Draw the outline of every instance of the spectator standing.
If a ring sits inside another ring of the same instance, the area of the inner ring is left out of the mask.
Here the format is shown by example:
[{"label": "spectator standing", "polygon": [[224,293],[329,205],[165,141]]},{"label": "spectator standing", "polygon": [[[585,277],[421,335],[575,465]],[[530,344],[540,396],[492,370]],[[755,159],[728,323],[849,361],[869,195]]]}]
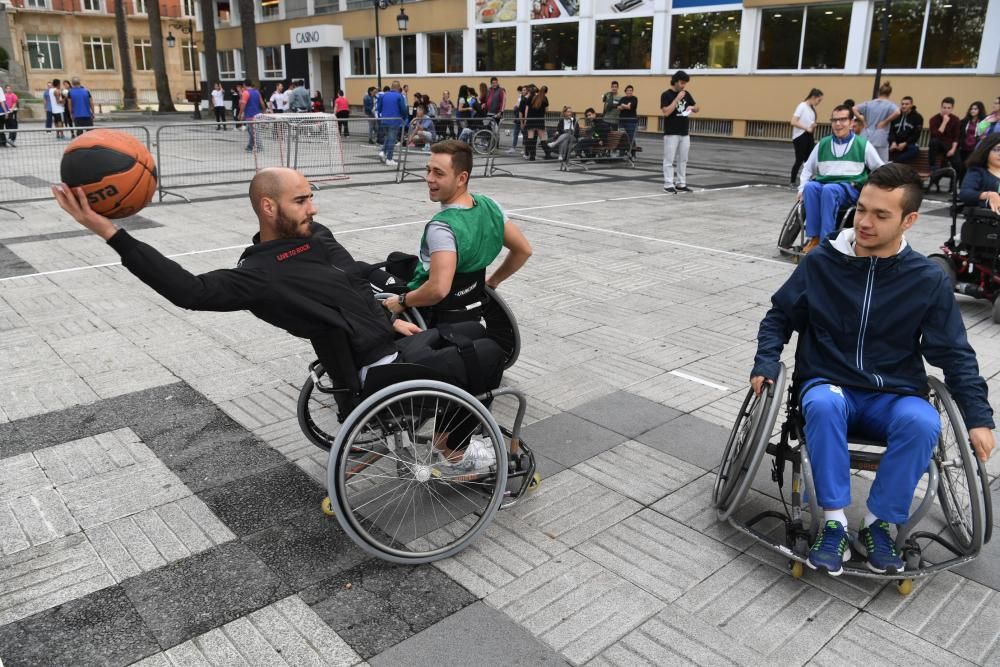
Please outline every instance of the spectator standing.
[{"label": "spectator standing", "polygon": [[52,82],[46,82],[46,90],[43,96],[43,101],[46,117],[45,127],[47,131],[50,131],[53,126],[53,118],[51,102],[51,97],[49,92],[52,88]]},{"label": "spectator standing", "polygon": [[553,141],[542,144],[545,154],[545,159],[553,159],[552,151],[557,151],[561,161],[566,161],[569,153],[576,144],[580,136],[580,128],[571,106],[563,106],[562,117],[556,126]]},{"label": "spectator standing", "polygon": [[515,119],[512,133],[513,137],[511,146],[507,151],[508,155],[514,153],[517,149],[519,137],[521,133],[521,124],[518,117],[519,111],[523,97],[523,86],[518,85],[516,89],[517,94],[513,101],[513,105],[512,109],[515,115]]},{"label": "spectator standing", "polygon": [[325,105],[322,96],[321,91],[316,90],[311,99],[311,111],[315,113],[323,113],[325,110]]},{"label": "spectator standing", "polygon": [[890,124],[889,139],[889,155],[892,161],[902,163],[908,163],[916,157],[919,151],[919,141],[923,126],[923,117],[917,110],[912,97],[906,96],[900,99],[900,116]]},{"label": "spectator standing", "polygon": [[506,107],[506,90],[499,85],[498,78],[494,76],[490,80],[490,86],[487,91],[484,103],[484,107],[487,115],[492,118],[498,124],[498,128],[504,111]]},{"label": "spectator standing", "polygon": [[219,131],[226,129],[225,94],[221,82],[216,81],[210,94],[213,106],[214,114],[217,125],[216,130]]},{"label": "spectator standing", "polygon": [[18,98],[10,84],[5,87],[5,99],[7,112],[5,125],[8,132],[7,142],[9,146],[16,147],[17,132],[18,124]]},{"label": "spectator standing", "polygon": [[338,90],[338,94],[334,101],[334,110],[335,116],[339,119],[338,124],[341,136],[350,137],[348,118],[350,114],[349,102],[345,95],[343,90]]},{"label": "spectator standing", "polygon": [[441,136],[446,136],[452,139],[456,137],[454,116],[455,110],[455,106],[450,98],[450,91],[443,91],[441,100],[438,106],[437,133]]},{"label": "spectator standing", "polygon": [[439,113],[437,105],[433,103],[429,95],[422,95],[422,103],[425,109],[426,115],[429,119],[435,120]]},{"label": "spectator standing", "polygon": [[[961,167],[958,156],[961,120],[953,113],[954,101],[953,97],[946,97],[942,100],[939,113],[932,116],[929,122],[930,136],[928,150],[928,161],[932,170],[947,165],[955,169],[956,173],[960,171]],[[939,179],[934,179],[928,186],[934,185],[936,190],[940,191]]]},{"label": "spectator standing", "polygon": [[393,159],[395,144],[406,121],[407,109],[406,102],[401,93],[401,87],[399,81],[393,81],[390,90],[382,95],[378,101],[377,112],[381,120],[381,124],[385,131],[385,138],[383,148],[378,157],[388,166],[393,167],[397,164]]},{"label": "spectator standing", "polygon": [[[79,77],[71,78],[72,86],[69,92],[68,106],[70,114],[73,120],[73,125],[78,128],[83,127],[93,127],[94,106],[92,97],[88,89],[81,84]],[[76,130],[76,136],[80,136],[84,130]]]},{"label": "spectator standing", "polygon": [[53,123],[56,129],[56,139],[65,139],[66,135],[62,130],[66,116],[64,99],[62,94],[61,81],[58,79],[54,79],[50,89],[46,92],[49,98],[52,111]]},{"label": "spectator standing", "polygon": [[813,87],[809,92],[806,98],[796,106],[791,122],[792,128],[792,139],[795,157],[790,176],[790,185],[795,186],[798,182],[799,169],[809,156],[815,144],[816,113],[815,109],[821,102],[823,98],[823,91]]},{"label": "spectator standing", "polygon": [[272,113],[283,113],[287,106],[287,96],[284,90],[283,84],[279,82],[269,99],[270,105],[270,109]]},{"label": "spectator standing", "polygon": [[8,147],[6,134],[4,131],[6,124],[6,120],[8,112],[7,102],[2,90],[0,90],[0,147]]},{"label": "spectator standing", "polygon": [[302,80],[297,80],[292,82],[289,92],[289,107],[291,112],[304,113],[310,111],[310,98]]},{"label": "spectator standing", "polygon": [[248,134],[248,142],[245,148],[246,152],[252,152],[256,150],[260,150],[261,146],[257,136],[257,131],[256,124],[252,121],[256,116],[262,113],[265,107],[264,100],[252,81],[248,79],[245,82],[242,96],[240,101],[239,112],[241,120],[245,121]]},{"label": "spectator standing", "polygon": [[621,98],[619,94],[619,81],[611,81],[610,90],[602,96],[602,103],[603,107],[602,116],[604,121],[610,126],[612,130],[617,130],[618,128]]},{"label": "spectator standing", "polygon": [[877,98],[863,103],[854,109],[856,115],[861,116],[865,124],[862,134],[875,149],[884,163],[888,161],[888,128],[890,124],[899,114],[899,107],[890,100],[892,89],[891,84],[887,81],[880,86]]},{"label": "spectator standing", "polygon": [[860,136],[864,128],[864,119],[858,116],[855,112],[856,103],[854,99],[848,98],[841,104],[849,109],[851,127],[851,131]]},{"label": "spectator standing", "polygon": [[[69,106],[70,80],[63,80],[62,85],[61,92],[64,108],[63,117],[64,125],[67,127],[73,127],[74,125],[72,115]],[[72,132],[68,135],[72,137]]]},{"label": "spectator standing", "polygon": [[691,192],[686,183],[686,169],[690,147],[689,124],[689,115],[700,110],[694,98],[686,88],[690,78],[688,74],[682,70],[678,70],[670,79],[670,88],[661,94],[661,111],[664,116],[664,154],[663,161],[664,191],[668,193]]},{"label": "spectator standing", "polygon": [[619,124],[622,130],[628,135],[633,158],[635,154],[635,138],[638,122],[637,113],[638,101],[634,94],[634,87],[631,85],[627,85],[624,90],[624,95],[620,99],[618,107],[619,117]]},{"label": "spectator standing", "polygon": [[526,131],[525,146],[528,153],[528,161],[536,161],[538,139],[544,141],[547,137],[545,126],[545,117],[549,103],[547,96],[548,88],[544,84],[533,94],[525,112],[526,122],[525,127]]},{"label": "spectator standing", "polygon": [[975,148],[978,142],[976,131],[977,125],[986,115],[984,103],[980,101],[975,101],[970,106],[965,116],[959,126],[959,161],[962,168],[959,179],[961,182],[966,166],[966,162]]},{"label": "spectator standing", "polygon": [[371,85],[363,99],[363,113],[368,119],[368,144],[375,144],[376,134],[375,107],[377,100],[377,88]]},{"label": "spectator standing", "polygon": [[962,182],[959,198],[967,206],[988,208],[995,213],[1000,213],[1000,133],[992,133],[981,141],[968,160],[968,171]]},{"label": "spectator standing", "polygon": [[459,86],[456,113],[459,132],[469,127],[469,119],[471,119],[472,109],[469,103],[469,87],[463,84]]},{"label": "spectator standing", "polygon": [[[231,105],[231,110],[234,121],[240,121],[240,112],[239,110],[243,92],[243,88],[242,84],[236,84],[231,91],[230,97]],[[242,123],[237,123],[236,129],[243,130],[244,128]]]}]

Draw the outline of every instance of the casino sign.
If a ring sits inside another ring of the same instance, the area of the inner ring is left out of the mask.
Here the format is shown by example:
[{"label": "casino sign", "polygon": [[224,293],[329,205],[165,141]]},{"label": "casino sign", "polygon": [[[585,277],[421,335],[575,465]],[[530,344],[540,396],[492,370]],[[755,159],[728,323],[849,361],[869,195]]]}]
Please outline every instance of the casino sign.
[{"label": "casino sign", "polygon": [[292,49],[301,49],[335,47],[342,47],[346,46],[343,36],[342,26],[330,24],[324,25],[313,25],[290,28],[290,44]]}]

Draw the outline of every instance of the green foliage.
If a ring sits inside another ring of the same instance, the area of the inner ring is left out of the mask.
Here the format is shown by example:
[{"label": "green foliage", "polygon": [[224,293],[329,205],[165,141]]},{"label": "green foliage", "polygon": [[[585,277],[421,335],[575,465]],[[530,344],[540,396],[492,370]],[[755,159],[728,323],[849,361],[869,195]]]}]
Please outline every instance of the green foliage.
[{"label": "green foliage", "polygon": [[0,69],[5,69],[5,70],[9,68],[9,55],[3,47],[0,47]]}]

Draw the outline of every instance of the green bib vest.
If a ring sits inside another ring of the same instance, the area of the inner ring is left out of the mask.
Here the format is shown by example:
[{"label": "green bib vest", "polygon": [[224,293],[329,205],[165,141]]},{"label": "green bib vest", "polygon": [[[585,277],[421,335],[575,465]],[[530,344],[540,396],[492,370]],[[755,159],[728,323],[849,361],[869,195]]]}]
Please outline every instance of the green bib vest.
[{"label": "green bib vest", "polygon": [[836,183],[847,182],[852,183],[860,187],[867,182],[869,173],[866,165],[865,156],[867,141],[864,137],[856,135],[845,154],[839,157],[833,153],[833,136],[824,137],[818,144],[817,169],[815,180],[821,183]]},{"label": "green bib vest", "polygon": [[[486,196],[473,194],[474,206],[470,208],[451,208],[443,209],[433,216],[432,221],[442,222],[448,225],[455,236],[457,252],[457,260],[456,273],[469,273],[485,269],[499,254],[503,246],[504,222],[502,212],[495,202]],[[428,279],[429,271],[420,261],[408,286],[410,290],[416,289]],[[421,243],[425,242],[426,228]]]}]

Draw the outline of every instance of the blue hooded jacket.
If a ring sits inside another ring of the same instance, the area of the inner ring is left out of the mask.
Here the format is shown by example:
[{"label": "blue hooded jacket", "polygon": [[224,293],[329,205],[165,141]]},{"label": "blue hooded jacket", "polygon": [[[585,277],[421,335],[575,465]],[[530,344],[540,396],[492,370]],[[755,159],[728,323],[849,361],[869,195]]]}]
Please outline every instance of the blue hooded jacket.
[{"label": "blue hooded jacket", "polygon": [[854,232],[851,228],[829,237],[803,259],[791,276],[772,297],[772,306],[760,324],[757,353],[751,376],[776,378],[782,349],[794,331],[799,332],[796,373],[798,381],[824,377],[834,383],[863,388],[923,391],[928,384],[922,357],[944,371],[945,382],[963,412],[967,427],[994,426],[985,380],[980,376],[976,356],[967,339],[966,331],[947,275],[926,257],[907,246],[890,258],[858,257],[848,253]]}]

